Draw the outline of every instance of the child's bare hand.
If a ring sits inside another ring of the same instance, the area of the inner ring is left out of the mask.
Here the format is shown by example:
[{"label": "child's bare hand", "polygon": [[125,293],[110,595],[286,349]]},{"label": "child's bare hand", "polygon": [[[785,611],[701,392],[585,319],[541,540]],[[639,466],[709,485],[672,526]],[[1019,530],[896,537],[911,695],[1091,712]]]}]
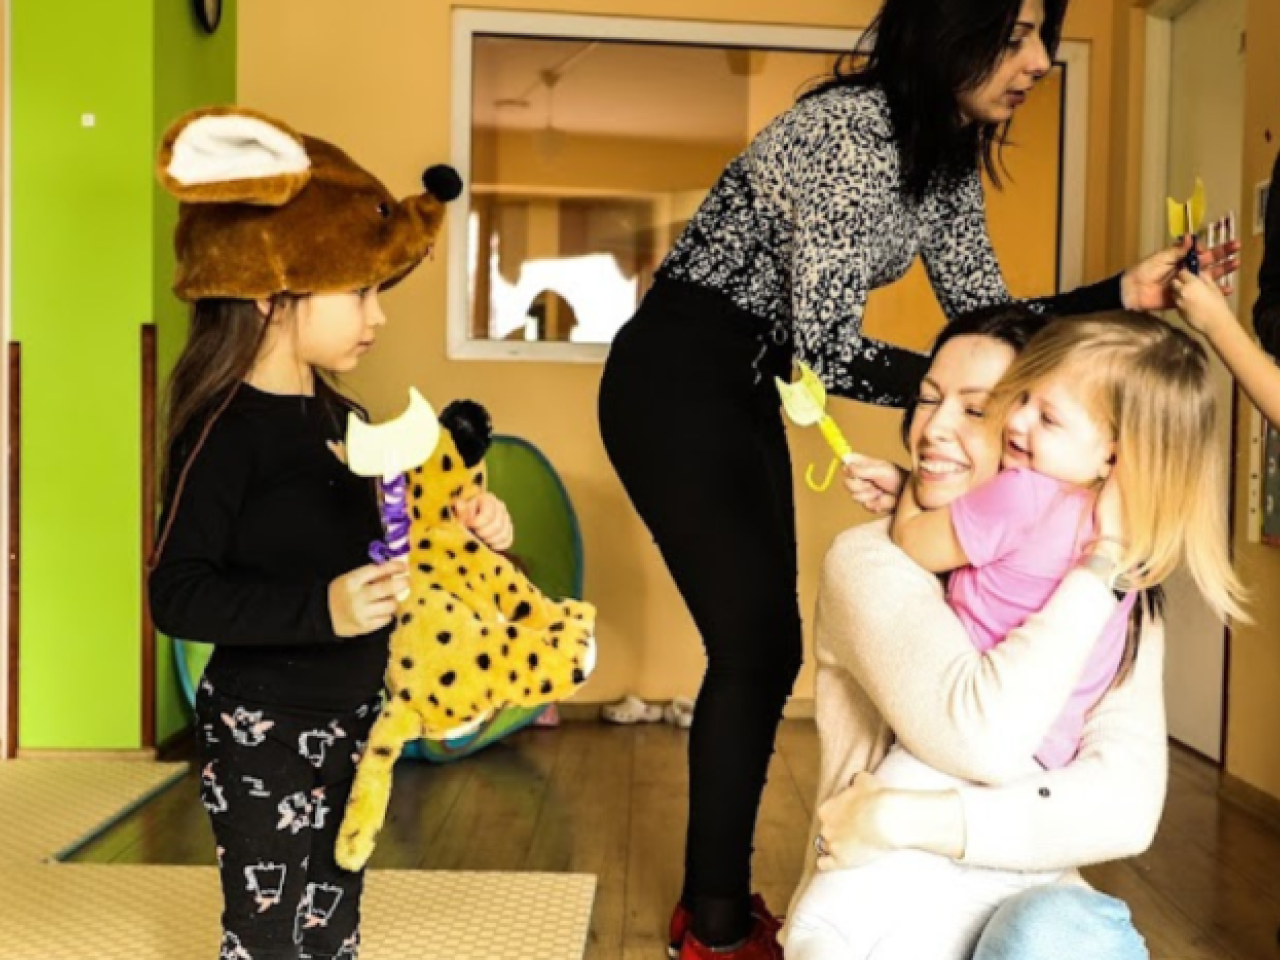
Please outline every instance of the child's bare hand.
[{"label": "child's bare hand", "polygon": [[514,539],[513,523],[505,503],[488,491],[468,500],[460,500],[454,504],[454,512],[458,520],[491,549],[502,553],[510,548]]},{"label": "child's bare hand", "polygon": [[328,587],[329,611],[335,634],[342,638],[362,636],[377,630],[391,622],[395,616],[397,608],[396,596],[409,587],[407,564],[402,560],[392,560],[382,564],[370,564],[356,569],[333,580]]},{"label": "child's bare hand", "polygon": [[1230,306],[1218,285],[1202,275],[1196,275],[1184,269],[1171,282],[1175,305],[1186,323],[1198,332],[1212,338],[1216,329],[1220,328],[1222,324],[1236,322]]},{"label": "child's bare hand", "polygon": [[[1190,238],[1183,237],[1178,243],[1147,258],[1123,273],[1121,283],[1122,304],[1128,309],[1141,310],[1163,310],[1174,306],[1175,294],[1172,283],[1182,269],[1187,254],[1191,248]],[[1202,274],[1211,281],[1221,281],[1229,294],[1234,273],[1238,270],[1241,244],[1235,240],[1210,248],[1200,248],[1198,252]]]},{"label": "child's bare hand", "polygon": [[845,488],[856,502],[871,513],[877,515],[887,515],[894,510],[906,476],[905,471],[892,462],[863,457],[859,457],[842,467],[842,481]]}]

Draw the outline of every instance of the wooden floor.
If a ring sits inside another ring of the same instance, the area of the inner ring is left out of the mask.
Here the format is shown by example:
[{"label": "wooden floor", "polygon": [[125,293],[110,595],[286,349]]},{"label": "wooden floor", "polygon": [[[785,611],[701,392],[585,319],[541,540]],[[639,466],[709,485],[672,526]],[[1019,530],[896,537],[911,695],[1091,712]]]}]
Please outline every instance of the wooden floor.
[{"label": "wooden floor", "polygon": [[[659,960],[668,914],[679,889],[686,787],[685,750],[687,734],[665,725],[623,728],[571,722],[556,730],[527,730],[473,758],[453,765],[400,764],[389,819],[373,861],[374,868],[590,872],[600,879],[587,960]],[[1260,960],[1280,957],[1275,933],[1280,919],[1280,831],[1218,798],[1216,768],[1175,749],[1166,815],[1154,847],[1140,859],[1087,871],[1092,883],[1128,901],[1156,960]],[[785,721],[760,817],[755,858],[756,885],[778,912],[784,909],[802,866],[817,770],[818,746],[811,721]],[[188,777],[79,853],[77,860],[120,863],[213,864],[213,843],[194,775]]]}]

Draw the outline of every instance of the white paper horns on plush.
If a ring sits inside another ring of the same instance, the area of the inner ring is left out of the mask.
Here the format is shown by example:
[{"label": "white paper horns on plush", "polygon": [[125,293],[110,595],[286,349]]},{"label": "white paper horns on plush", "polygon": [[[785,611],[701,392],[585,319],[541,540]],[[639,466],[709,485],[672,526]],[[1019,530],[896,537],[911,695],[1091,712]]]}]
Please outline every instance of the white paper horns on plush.
[{"label": "white paper horns on plush", "polygon": [[360,476],[390,479],[424,464],[433,454],[439,442],[440,426],[437,414],[416,389],[411,387],[409,404],[404,413],[392,420],[376,425],[367,423],[353,413],[349,415],[346,443],[347,465],[352,472]]}]

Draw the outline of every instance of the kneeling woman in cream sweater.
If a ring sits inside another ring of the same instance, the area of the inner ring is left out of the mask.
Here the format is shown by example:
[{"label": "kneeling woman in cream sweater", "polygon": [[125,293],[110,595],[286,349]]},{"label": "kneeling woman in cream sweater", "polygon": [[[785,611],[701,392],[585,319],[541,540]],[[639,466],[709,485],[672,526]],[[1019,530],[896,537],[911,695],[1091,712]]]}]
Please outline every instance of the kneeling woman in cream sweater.
[{"label": "kneeling woman in cream sweater", "polygon": [[[856,528],[838,538],[824,563],[817,617],[817,720],[822,749],[815,844],[783,937],[789,960],[1049,960],[1063,957],[1138,960],[1148,955],[1122,903],[1084,888],[1074,868],[1137,854],[1151,843],[1163,804],[1168,770],[1161,682],[1164,634],[1158,621],[1147,618],[1130,677],[1108,691],[1086,717],[1077,756],[1063,769],[1038,771],[1029,764],[1071,693],[1118,602],[1108,583],[1087,565],[1068,573],[1047,605],[986,654],[979,653],[948,604],[940,582],[894,546],[885,521]],[[984,401],[1039,324],[1018,307],[1000,307],[957,320],[946,328],[935,347],[931,372],[938,404],[928,412],[930,447],[950,463],[939,496],[955,498],[994,475],[1000,459],[1000,437],[981,422]],[[958,867],[1041,875],[1041,883],[1014,897],[1012,886],[983,907],[947,896],[945,871],[915,870],[905,850],[924,858],[946,857]],[[822,903],[824,871],[860,867],[893,851],[895,866],[875,889],[874,902]],[[957,781],[909,783],[886,789],[871,774],[895,745]],[[865,915],[878,931],[870,944],[846,940],[849,922],[830,923],[834,908],[850,920]]]}]

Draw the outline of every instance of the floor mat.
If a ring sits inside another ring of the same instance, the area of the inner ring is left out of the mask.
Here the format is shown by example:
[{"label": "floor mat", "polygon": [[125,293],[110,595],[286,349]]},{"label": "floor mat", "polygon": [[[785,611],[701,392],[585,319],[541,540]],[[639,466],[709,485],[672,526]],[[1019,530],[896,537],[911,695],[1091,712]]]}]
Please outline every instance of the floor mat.
[{"label": "floor mat", "polygon": [[[125,866],[57,863],[56,856],[81,844],[184,774],[183,764],[41,760],[0,763],[0,904],[0,960],[211,960],[218,955],[220,894],[217,871],[206,867]],[[389,870],[369,872],[363,907],[362,960],[581,960],[585,949],[597,879],[590,875]]]},{"label": "floor mat", "polygon": [[187,773],[187,765],[179,763],[166,764],[144,761],[39,760],[11,760],[0,764],[0,812],[5,828],[0,833],[0,866],[35,863],[55,859],[104,830]]},{"label": "floor mat", "polygon": [[[0,960],[213,960],[218,954],[220,899],[217,872],[211,868],[73,864],[9,868],[0,873]],[[364,897],[361,960],[581,960],[585,949],[596,879],[588,875],[447,872],[384,870],[369,873]]]}]

